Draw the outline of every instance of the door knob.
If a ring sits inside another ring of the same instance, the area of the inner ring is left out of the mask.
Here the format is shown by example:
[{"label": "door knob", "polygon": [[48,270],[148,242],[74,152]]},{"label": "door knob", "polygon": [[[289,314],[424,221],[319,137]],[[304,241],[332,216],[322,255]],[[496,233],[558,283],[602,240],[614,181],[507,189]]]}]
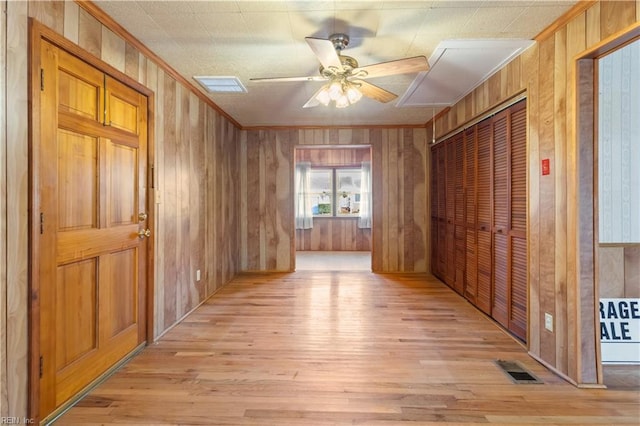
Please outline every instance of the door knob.
[{"label": "door knob", "polygon": [[141,222],[145,221],[148,217],[147,213],[143,212],[140,212],[138,216],[139,221]]},{"label": "door knob", "polygon": [[138,233],[138,235],[140,239],[145,239],[143,238],[148,237],[152,234],[151,233],[150,229],[141,229]]}]

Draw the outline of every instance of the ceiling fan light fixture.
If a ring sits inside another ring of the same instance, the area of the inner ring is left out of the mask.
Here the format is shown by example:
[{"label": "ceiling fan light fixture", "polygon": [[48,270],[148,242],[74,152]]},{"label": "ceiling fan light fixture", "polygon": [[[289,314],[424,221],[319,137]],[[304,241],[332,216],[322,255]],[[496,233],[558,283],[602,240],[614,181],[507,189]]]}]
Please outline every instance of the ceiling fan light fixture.
[{"label": "ceiling fan light fixture", "polygon": [[328,106],[331,101],[331,96],[330,98],[328,87],[324,86],[320,92],[316,95],[316,100],[318,101],[325,106]]},{"label": "ceiling fan light fixture", "polygon": [[337,108],[344,108],[350,105],[351,104],[348,98],[344,93],[343,95],[338,98],[335,102],[336,109]]},{"label": "ceiling fan light fixture", "polygon": [[338,81],[334,81],[328,85],[328,93],[331,100],[336,101],[343,95],[343,91],[342,84]]},{"label": "ceiling fan light fixture", "polygon": [[363,95],[357,87],[351,84],[349,84],[346,91],[346,95],[348,99],[350,104],[353,104],[357,102],[361,99]]}]

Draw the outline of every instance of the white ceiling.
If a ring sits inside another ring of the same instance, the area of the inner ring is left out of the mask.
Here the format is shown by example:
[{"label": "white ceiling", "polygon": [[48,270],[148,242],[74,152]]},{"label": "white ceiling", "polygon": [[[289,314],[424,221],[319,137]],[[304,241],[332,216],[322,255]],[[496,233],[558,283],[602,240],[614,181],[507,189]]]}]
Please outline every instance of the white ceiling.
[{"label": "white ceiling", "polygon": [[[192,76],[237,76],[247,89],[247,94],[208,94],[209,98],[243,127],[270,126],[420,125],[427,122],[444,107],[455,103],[508,60],[530,45],[533,38],[572,7],[577,1],[507,0],[461,1],[436,0],[426,1],[336,1],[330,0],[254,1],[109,1],[97,0],[96,4],[139,40],[200,89]],[[361,66],[421,55],[428,58],[431,68],[427,73],[374,78],[368,81],[398,95],[398,99],[385,105],[367,98],[344,109],[329,107],[301,108],[320,86],[322,82],[293,82],[263,83],[251,82],[250,78],[318,75],[319,62],[305,41],[305,37],[328,38],[331,34],[340,32],[350,35],[351,42],[343,54],[356,58]]]}]

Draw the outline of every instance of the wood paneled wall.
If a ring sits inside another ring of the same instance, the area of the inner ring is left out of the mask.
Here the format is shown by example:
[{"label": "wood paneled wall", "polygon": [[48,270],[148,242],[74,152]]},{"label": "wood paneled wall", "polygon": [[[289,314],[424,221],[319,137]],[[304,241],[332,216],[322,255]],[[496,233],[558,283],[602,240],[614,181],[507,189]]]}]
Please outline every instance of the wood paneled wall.
[{"label": "wood paneled wall", "polygon": [[[0,305],[8,307],[0,311],[0,416],[27,416],[28,348],[28,181],[28,17],[33,17],[66,38],[155,92],[155,105],[150,106],[155,125],[151,130],[155,147],[155,263],[154,338],[158,337],[235,275],[239,266],[239,214],[238,130],[229,120],[191,92],[160,66],[73,1],[20,2],[4,1],[0,37],[0,61],[7,60],[0,68],[0,99],[6,99],[7,107],[0,119],[6,126],[6,140],[0,144],[0,170],[7,179],[1,179],[0,232],[8,244],[0,249]],[[196,269],[201,270],[201,281],[196,281]]]},{"label": "wood paneled wall", "polygon": [[599,296],[602,298],[640,298],[640,246],[636,245],[630,245],[626,246],[600,246],[598,249],[598,264],[599,268],[598,273],[599,279]]},{"label": "wood paneled wall", "polygon": [[295,150],[296,161],[310,162],[313,167],[323,167],[358,166],[365,161],[371,161],[371,152],[370,147],[362,148],[363,147],[345,148],[310,148],[300,148]]},{"label": "wood paneled wall", "polygon": [[280,130],[245,130],[241,132],[240,144],[241,180],[241,269],[247,271],[289,271],[294,269],[295,255],[295,236],[293,212],[293,186],[294,148],[298,146],[319,145],[370,145],[372,156],[373,191],[372,265],[375,272],[423,272],[428,270],[429,248],[427,244],[428,232],[426,206],[427,189],[426,182],[428,175],[426,129],[375,129],[302,129]]},{"label": "wood paneled wall", "polygon": [[[576,383],[588,385],[597,381],[596,364],[586,365],[580,357],[582,338],[593,339],[593,335],[581,337],[578,300],[580,296],[577,251],[575,245],[577,236],[569,233],[568,223],[574,220],[567,212],[577,212],[575,197],[571,197],[568,192],[576,182],[575,169],[568,169],[574,162],[576,154],[575,57],[605,39],[637,22],[640,16],[640,1],[604,1],[578,4],[571,18],[561,23],[555,31],[543,37],[533,46],[500,70],[436,120],[436,136],[443,136],[467,122],[525,90],[528,98],[528,191],[529,281],[529,350],[532,355]],[[554,315],[554,333],[544,329],[544,313]],[[541,159],[550,159],[551,174],[541,176]]]},{"label": "wood paneled wall", "polygon": [[307,251],[371,251],[371,229],[367,228],[363,229],[358,227],[358,220],[355,218],[322,218],[321,217],[313,219],[313,228],[309,229],[296,229],[295,236],[296,250]]}]

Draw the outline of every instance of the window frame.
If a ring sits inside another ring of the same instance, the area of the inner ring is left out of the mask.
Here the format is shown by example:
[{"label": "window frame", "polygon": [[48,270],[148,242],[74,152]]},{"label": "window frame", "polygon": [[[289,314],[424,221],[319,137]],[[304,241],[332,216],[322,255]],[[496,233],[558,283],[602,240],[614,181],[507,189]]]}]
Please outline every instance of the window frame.
[{"label": "window frame", "polygon": [[[338,174],[339,171],[350,171],[362,173],[362,166],[357,164],[350,164],[352,165],[330,166],[311,166],[310,173],[312,174],[316,171],[324,170],[330,172],[331,190],[330,194],[331,212],[330,214],[313,214],[313,218],[329,218],[333,219],[338,218],[351,218],[356,219],[360,217],[360,210],[356,213],[339,213]],[[360,194],[360,188],[357,193]]]}]

